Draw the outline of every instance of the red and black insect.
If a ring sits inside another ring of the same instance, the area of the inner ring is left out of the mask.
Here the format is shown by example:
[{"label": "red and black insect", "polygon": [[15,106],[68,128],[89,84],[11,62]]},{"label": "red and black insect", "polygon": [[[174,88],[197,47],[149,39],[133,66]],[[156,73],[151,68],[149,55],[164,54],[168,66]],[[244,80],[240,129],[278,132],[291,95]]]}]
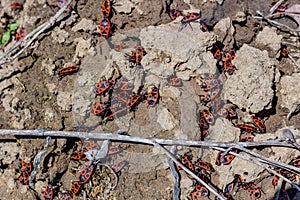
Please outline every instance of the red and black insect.
[{"label": "red and black insect", "polygon": [[99,115],[97,116],[101,115],[106,114],[109,107],[108,104],[104,104],[99,103],[92,105],[91,110],[91,112],[95,115]]},{"label": "red and black insect", "polygon": [[288,164],[295,166],[296,167],[300,167],[300,159],[298,156],[297,158],[293,160]]},{"label": "red and black insect", "polygon": [[120,88],[122,91],[129,91],[133,90],[134,86],[135,85],[131,82],[127,81],[122,81],[122,84]]},{"label": "red and black insect", "polygon": [[227,184],[224,190],[225,193],[231,193],[233,192],[236,185],[241,186],[245,186],[245,182],[243,181],[241,176],[237,174],[234,177],[234,178],[231,182]]},{"label": "red and black insect", "polygon": [[234,109],[230,108],[229,109],[221,108],[220,108],[217,113],[219,115],[217,116],[223,117],[230,120],[236,119],[238,118],[238,114],[237,113]]},{"label": "red and black insect", "polygon": [[111,1],[109,0],[103,0],[101,7],[102,13],[104,18],[109,18],[111,15]]},{"label": "red and black insect", "polygon": [[153,107],[159,102],[159,91],[157,87],[153,87],[150,91],[147,96],[147,100],[146,101],[148,105],[148,106]]},{"label": "red and black insect", "polygon": [[236,66],[233,65],[232,61],[236,56],[235,50],[232,49],[230,50],[225,54],[225,58],[223,62],[223,69],[225,74],[232,75],[235,71],[236,70],[237,70]]},{"label": "red and black insect", "polygon": [[222,52],[221,54],[223,47],[224,49],[224,44],[221,43],[223,42],[218,41],[214,43],[211,50],[212,53],[214,58],[218,60],[216,61],[220,61],[222,58]]},{"label": "red and black insect", "polygon": [[112,165],[111,168],[115,171],[113,172],[118,173],[129,163],[127,161],[123,160],[121,161],[120,161]]},{"label": "red and black insect", "polygon": [[70,66],[64,68],[59,71],[59,76],[62,77],[67,75],[71,75],[79,71],[79,66],[78,66],[74,64]]},{"label": "red and black insect", "polygon": [[228,116],[227,118],[230,120],[235,119],[237,119],[239,117],[237,113],[234,109],[230,108],[226,110],[228,111]]},{"label": "red and black insect", "polygon": [[205,109],[201,111],[201,114],[204,118],[208,124],[213,124],[215,120],[213,115],[209,110]]},{"label": "red and black insect", "polygon": [[251,183],[247,183],[248,192],[249,192],[251,197],[254,199],[259,199],[261,195],[261,192],[259,188],[254,182],[249,182]]},{"label": "red and black insect", "polygon": [[20,182],[24,185],[28,185],[29,183],[30,173],[28,171],[24,171],[22,172],[21,173],[21,174],[18,178],[19,182]]},{"label": "red and black insect", "polygon": [[[296,178],[296,174],[293,173],[289,171],[284,169],[277,168],[273,170],[277,171],[276,172],[282,175],[291,181],[294,181]],[[272,184],[275,188],[277,186],[279,181],[279,177],[275,175],[273,177]]]},{"label": "red and black insect", "polygon": [[236,53],[234,49],[231,49],[227,52],[226,57],[228,56],[232,57],[231,58],[232,61],[235,57],[236,59]]},{"label": "red and black insect", "polygon": [[21,10],[22,8],[23,10],[23,4],[20,2],[14,2],[16,3],[12,3],[11,6],[12,8]]},{"label": "red and black insect", "polygon": [[224,72],[228,74],[228,75],[232,75],[236,69],[236,68],[232,63],[232,56],[228,53],[226,53],[226,57],[223,63]]},{"label": "red and black insect", "polygon": [[215,79],[214,75],[210,73],[205,73],[200,76],[200,77],[202,80],[201,84],[200,85],[200,89],[206,91],[210,90],[216,87],[219,83],[217,79]]},{"label": "red and black insect", "polygon": [[247,136],[241,136],[240,140],[238,141],[241,142],[253,142],[254,140],[254,136],[249,136],[245,135]]},{"label": "red and black insect", "polygon": [[54,198],[54,191],[53,187],[51,183],[48,183],[48,184],[45,189],[43,195],[44,199],[47,200],[53,200]]},{"label": "red and black insect", "polygon": [[220,108],[222,109],[219,109],[217,113],[218,115],[218,116],[226,118],[228,117],[228,113],[227,109],[224,108]]},{"label": "red and black insect", "polygon": [[172,77],[174,78],[170,78],[168,81],[168,85],[170,86],[177,87],[181,87],[183,85],[182,81],[183,80],[177,77]]},{"label": "red and black insect", "polygon": [[134,48],[136,52],[138,52],[143,56],[145,56],[147,54],[145,50],[142,46],[135,46]]},{"label": "red and black insect", "polygon": [[[219,94],[220,92],[220,87],[218,86],[216,87],[215,87],[210,90],[206,90],[204,96],[203,94],[203,98],[201,98],[202,103],[205,105],[210,102],[214,100]],[[203,87],[203,84],[202,85]]]},{"label": "red and black insect", "polygon": [[289,52],[286,45],[281,45],[280,52],[280,58],[287,58],[289,53]]},{"label": "red and black insect", "polygon": [[100,95],[104,93],[110,89],[112,88],[113,84],[109,81],[102,81],[96,84],[95,85],[93,91],[96,95]]},{"label": "red and black insect", "polygon": [[183,17],[181,21],[182,27],[180,30],[182,30],[182,28],[183,28],[187,25],[188,25],[192,28],[190,24],[190,23],[195,21],[199,19],[200,19],[201,15],[199,11],[199,13],[193,12],[189,12],[185,15],[183,15]]},{"label": "red and black insect", "polygon": [[[184,156],[180,156],[179,161],[186,167],[193,172],[195,171],[195,168],[192,162],[192,156],[191,156],[187,154],[182,155]],[[182,168],[179,166],[177,166],[177,170],[179,170]]]},{"label": "red and black insect", "polygon": [[71,161],[72,160],[79,161],[79,160],[83,161],[87,161],[88,159],[86,157],[85,153],[80,151],[76,152],[73,152],[70,156]]},{"label": "red and black insect", "polygon": [[257,129],[255,129],[257,128],[249,124],[239,124],[234,126],[241,129],[241,131],[244,131],[248,133],[255,133]]},{"label": "red and black insect", "polygon": [[194,190],[191,194],[192,197],[199,198],[204,198],[208,196],[209,196],[209,192],[207,188],[205,186],[201,185],[196,185]]},{"label": "red and black insect", "polygon": [[238,184],[240,188],[241,186],[243,189],[247,189],[247,183],[242,179],[241,175],[237,174],[235,174],[234,178]]},{"label": "red and black insect", "polygon": [[227,184],[224,190],[226,194],[227,193],[232,193],[233,192],[235,187],[237,183],[234,179],[233,181]]},{"label": "red and black insect", "polygon": [[[230,164],[235,157],[234,155],[230,154],[224,154],[223,151],[219,151],[219,154],[218,152],[215,164],[219,166],[222,165],[220,164],[226,165]],[[238,150],[233,150],[232,152],[238,153]]]},{"label": "red and black insect", "polygon": [[[285,4],[281,3],[276,9],[276,11],[281,12],[286,12],[284,11],[288,8],[287,7]],[[279,1],[276,0],[270,4],[270,7],[272,7]]]},{"label": "red and black insect", "polygon": [[88,182],[92,175],[94,171],[95,167],[95,165],[94,164],[90,164],[81,171],[80,170],[79,177],[79,182],[77,182],[81,185],[83,185]]},{"label": "red and black insect", "polygon": [[281,172],[282,175],[287,178],[291,181],[294,181],[296,178],[296,174],[284,169],[282,169]]},{"label": "red and black insect", "polygon": [[204,32],[209,32],[209,31],[208,27],[206,23],[200,20],[199,22],[200,24],[200,30]]},{"label": "red and black insect", "polygon": [[29,163],[22,161],[21,164],[21,172],[27,171],[29,174],[31,172],[33,167],[32,164],[33,163]]},{"label": "red and black insect", "polygon": [[173,20],[175,20],[177,17],[182,16],[182,12],[176,9],[171,9],[169,13],[170,18]]},{"label": "red and black insect", "polygon": [[214,169],[211,163],[204,161],[200,159],[195,163],[195,167],[199,169],[203,169],[207,171],[212,171],[213,173]]},{"label": "red and black insect", "polygon": [[32,167],[32,163],[28,163],[23,161],[21,163],[21,170],[20,168],[21,173],[19,177],[18,178],[19,182],[20,182],[24,185],[28,185],[29,183],[30,174],[32,170],[33,166]]},{"label": "red and black insect", "polygon": [[198,123],[200,127],[201,136],[201,140],[204,140],[205,136],[208,135],[209,131],[208,128],[209,130],[209,125],[203,115],[200,113],[200,118]]},{"label": "red and black insect", "polygon": [[[278,185],[279,181],[279,177],[275,175],[274,174],[272,181],[272,185],[275,187]],[[274,170],[276,171],[276,172],[280,174],[281,174],[281,170],[278,168]]]},{"label": "red and black insect", "polygon": [[100,37],[105,37],[107,40],[110,35],[111,31],[111,27],[112,25],[109,19],[105,18],[100,22],[99,28],[100,30]]},{"label": "red and black insect", "polygon": [[70,191],[69,191],[72,196],[75,195],[77,195],[79,192],[81,188],[81,184],[79,184],[79,181],[75,181],[73,182],[72,182],[71,186]]},{"label": "red and black insect", "polygon": [[110,146],[107,154],[110,155],[114,155],[119,153],[123,151],[122,150],[120,147],[116,146]]},{"label": "red and black insect", "polygon": [[95,143],[97,142],[91,141],[84,141],[83,144],[83,149],[87,150],[88,151],[94,149],[98,149],[99,151],[100,147],[99,144]]},{"label": "red and black insect", "polygon": [[209,125],[204,117],[202,113],[200,113],[200,119],[198,123],[200,127],[200,128],[207,129],[209,128]]},{"label": "red and black insect", "polygon": [[[61,8],[64,6],[67,1],[65,0],[58,0],[57,3],[58,7]],[[72,8],[69,4],[67,8],[65,11],[65,12],[69,12],[68,13],[72,10]]]},{"label": "red and black insect", "polygon": [[110,111],[111,115],[110,113],[107,117],[106,115],[106,120],[112,120],[116,117],[122,116],[128,113],[127,110],[127,104],[122,103],[118,102],[120,103],[115,103],[110,106]]},{"label": "red and black insect", "polygon": [[240,187],[244,187],[242,188],[246,189],[246,184],[242,179],[240,175],[236,174],[235,175],[233,181],[227,184],[224,191],[226,193],[231,193],[233,192],[236,185],[238,185]]},{"label": "red and black insect", "polygon": [[258,132],[263,133],[267,132],[266,131],[266,127],[264,121],[259,117],[253,116],[253,122],[257,128],[258,130]]},{"label": "red and black insect", "polygon": [[23,38],[24,38],[26,34],[25,29],[23,26],[20,26],[17,31],[16,34],[16,41],[18,41]]},{"label": "red and black insect", "polygon": [[141,62],[144,56],[147,54],[145,50],[142,46],[136,46],[134,47],[135,51],[130,55],[129,56],[129,61],[135,63],[137,65],[141,65]]},{"label": "red and black insect", "polygon": [[130,98],[128,102],[127,107],[130,111],[134,110],[141,101],[142,99],[141,95],[133,93],[130,97]]},{"label": "red and black insect", "polygon": [[200,128],[201,136],[201,140],[203,141],[207,134],[208,136],[209,133],[209,129],[204,129]]}]

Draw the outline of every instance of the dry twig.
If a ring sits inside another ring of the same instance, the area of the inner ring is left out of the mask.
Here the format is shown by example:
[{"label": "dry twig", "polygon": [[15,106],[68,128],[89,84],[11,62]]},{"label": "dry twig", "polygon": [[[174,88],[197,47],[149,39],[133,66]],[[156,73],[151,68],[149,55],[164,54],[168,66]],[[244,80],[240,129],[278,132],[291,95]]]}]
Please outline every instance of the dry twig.
[{"label": "dry twig", "polygon": [[154,141],[153,140],[153,145],[161,149],[168,157],[172,159],[175,164],[176,162],[176,165],[180,166],[184,171],[190,175],[195,179],[202,185],[205,187],[216,196],[221,200],[225,200],[220,194],[211,187],[204,181],[201,179],[186,167],[180,162],[177,159],[171,152],[159,144]]},{"label": "dry twig", "polygon": [[41,25],[19,41],[14,44],[11,48],[6,51],[1,55],[0,56],[0,60],[1,60],[13,51],[21,44],[26,40],[32,36],[33,36],[30,41],[27,42],[27,43],[22,49],[12,56],[0,62],[0,66],[6,63],[7,63],[11,62],[27,49],[36,39],[39,35],[48,29],[52,27],[61,15],[67,8],[68,6],[72,1],[73,0],[68,0],[64,5],[54,16],[49,19],[49,21]]},{"label": "dry twig", "polygon": [[[175,165],[171,158],[168,158],[168,163],[172,174],[175,179],[174,188],[173,196],[173,200],[180,200],[180,191],[181,193],[180,186],[180,178],[179,173],[176,169]],[[174,146],[171,146],[170,153],[175,154],[176,148],[175,144]]]},{"label": "dry twig", "polygon": [[277,26],[280,26],[286,28],[291,31],[294,32],[300,32],[299,28],[297,29],[292,28],[287,25],[280,23],[274,20],[270,19],[263,15],[264,14],[260,11],[259,10],[255,11],[258,12],[256,13],[262,17],[256,16],[252,17],[258,19],[263,19],[267,21],[269,23],[273,24]]},{"label": "dry twig", "polygon": [[86,132],[62,131],[48,131],[43,129],[31,130],[20,130],[0,129],[0,135],[5,136],[12,136],[35,137],[46,137],[48,136],[52,137],[75,138],[88,139],[101,140],[105,140],[118,141],[130,143],[139,143],[151,145],[153,144],[153,141],[161,145],[177,145],[181,146],[202,147],[210,148],[211,147],[216,147],[229,148],[237,145],[243,147],[251,147],[274,146],[292,148],[296,148],[292,145],[286,143],[284,139],[269,140],[264,142],[217,142],[197,141],[193,140],[173,139],[169,139],[151,138],[151,139],[132,136],[124,135],[119,134],[119,130],[117,133],[108,133]]}]

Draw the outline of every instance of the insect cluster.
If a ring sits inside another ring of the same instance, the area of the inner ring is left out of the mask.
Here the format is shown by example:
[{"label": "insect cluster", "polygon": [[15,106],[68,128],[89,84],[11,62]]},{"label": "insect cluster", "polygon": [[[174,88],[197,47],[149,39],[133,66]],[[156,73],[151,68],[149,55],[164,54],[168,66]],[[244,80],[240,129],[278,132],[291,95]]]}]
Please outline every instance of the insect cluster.
[{"label": "insect cluster", "polygon": [[[89,182],[89,181],[93,175],[97,170],[100,171],[100,165],[103,165],[97,157],[97,153],[99,152],[101,148],[96,142],[92,141],[83,141],[85,142],[80,142],[82,145],[82,150],[73,152],[70,156],[70,160],[77,162],[84,162],[85,167],[80,171],[78,177],[78,181],[73,181],[72,183],[69,191],[64,191],[64,193],[66,193],[73,197],[74,195],[78,195],[80,191],[84,186],[85,184]],[[127,164],[128,163],[124,160],[117,162],[111,166],[113,173],[119,173]],[[117,146],[109,146],[108,153],[107,151],[107,156],[112,156],[122,152],[121,148]],[[87,165],[85,164],[88,163]]]},{"label": "insect cluster", "polygon": [[[194,162],[192,160],[192,156],[187,154],[183,154],[185,155],[179,157],[178,160],[179,161],[186,167],[205,182],[205,183],[213,185],[211,181],[211,174],[215,172],[215,171],[211,163],[208,162],[200,159]],[[217,190],[221,191],[220,194],[223,197],[227,200],[231,200],[233,199],[232,194],[237,192],[241,188],[248,191],[253,199],[258,199],[261,195],[261,191],[257,185],[253,182],[248,182],[248,183],[243,180],[240,175],[235,175],[234,180],[227,184],[224,190],[223,191],[219,189]],[[194,184],[194,189],[191,193],[190,195],[195,198],[204,198],[209,196],[209,190],[204,186],[195,180],[193,180]],[[177,170],[181,170],[182,169],[178,166],[177,165]],[[217,196],[215,199],[218,200]],[[193,179],[192,177],[189,178]]]},{"label": "insect cluster", "polygon": [[18,179],[23,185],[28,185],[29,183],[30,174],[32,171],[33,166],[32,165],[31,163],[27,163],[23,161],[21,163],[21,167],[20,171],[21,173]]},{"label": "insect cluster", "polygon": [[167,10],[166,11],[172,20],[174,20],[180,16],[182,16],[182,18],[180,22],[181,24],[180,30],[181,30],[188,25],[192,28],[190,24],[191,23],[195,23],[193,22],[199,23],[200,27],[199,25],[200,30],[204,32],[208,32],[209,30],[209,29],[205,22],[199,19],[201,18],[201,13],[193,12],[189,12],[185,14],[181,13],[183,12],[175,8],[171,8],[171,5],[167,4],[167,2],[166,1],[166,6]]},{"label": "insect cluster", "polygon": [[[56,188],[56,184],[49,182],[45,188],[43,192],[43,196],[45,200],[53,200],[57,196],[59,196],[66,200],[72,200],[74,196],[79,195],[81,190],[83,190],[96,171],[98,171],[101,173],[100,165],[105,165],[97,158],[97,154],[101,148],[96,142],[90,141],[85,141],[79,143],[83,146],[81,146],[81,151],[77,151],[73,152],[70,156],[70,160],[75,161],[73,162],[78,162],[79,166],[84,166],[84,168],[79,171],[78,177],[78,181],[72,181],[71,185],[69,190],[63,190],[62,192],[58,192]],[[21,175],[19,176],[19,180],[22,184],[27,185],[29,180],[29,175],[32,170],[32,164],[22,161],[21,171]],[[119,174],[124,167],[128,164],[125,160],[117,162],[108,168],[112,170],[110,173]],[[121,148],[117,146],[109,146],[107,154],[105,158],[115,155],[122,152]]]},{"label": "insect cluster", "polygon": [[95,85],[93,90],[95,94],[103,96],[108,93],[107,101],[103,103],[97,103],[93,104],[91,108],[91,112],[95,115],[100,116],[107,121],[108,120],[112,120],[117,117],[123,116],[132,111],[134,111],[141,102],[146,101],[148,106],[153,107],[158,103],[159,99],[159,89],[155,86],[151,87],[149,91],[144,91],[143,88],[144,86],[142,85],[137,93],[133,92],[134,87],[133,83],[124,79],[109,79],[111,80],[101,81]]},{"label": "insect cluster", "polygon": [[[98,81],[93,88],[93,92],[100,100],[92,104],[91,109],[91,114],[101,117],[102,121],[110,121],[136,110],[141,103],[145,102],[150,107],[155,107],[159,102],[160,96],[159,91],[159,87],[154,85],[146,87],[145,83],[139,86],[137,93],[133,91],[135,87],[134,83],[121,77]],[[199,124],[201,135],[201,140],[205,139],[209,133],[209,127],[214,124],[216,117],[222,117],[230,121],[234,127],[239,128],[241,132],[239,142],[253,142],[255,134],[262,134],[266,132],[266,128],[265,123],[261,116],[255,115],[252,116],[252,122],[239,122],[240,118],[235,107],[225,107],[221,99],[221,82],[216,75],[208,72],[200,75],[199,89],[204,93],[201,97],[201,104],[207,107],[199,111]],[[91,179],[95,172],[100,170],[100,161],[94,157],[102,148],[95,142],[89,141],[83,141],[81,150],[73,152],[69,157],[73,161],[81,164],[85,167],[79,171],[78,180],[73,181],[68,191],[63,191],[62,195],[64,199],[71,199],[80,193]],[[232,76],[238,68],[232,62],[236,57],[235,49],[231,49],[223,52],[224,46],[221,41],[216,41],[210,50],[217,62],[217,68],[226,75]],[[254,181],[248,182],[244,181],[240,175],[236,174],[233,180],[226,185],[223,190],[217,188],[220,194],[227,200],[233,199],[233,195],[241,189],[248,191],[253,200],[261,197],[261,190]],[[215,171],[212,164],[206,161],[199,159],[193,162],[193,157],[187,153],[181,156],[177,160],[208,184],[214,185],[211,181],[211,176]],[[199,29],[204,32],[209,31],[209,27],[201,20],[201,14],[196,12],[189,12],[184,14],[179,10],[172,8],[167,4],[169,17],[174,20],[178,17],[182,16],[180,30],[188,25],[191,27],[190,23],[200,23]],[[111,35],[112,24],[111,21],[113,8],[111,0],[103,0],[101,7],[103,18],[100,23],[99,27],[100,31],[100,36],[108,39]],[[239,154],[239,150],[232,148],[225,152],[219,150],[215,162],[216,166],[225,165],[229,165],[236,157],[228,152]],[[140,66],[143,58],[147,53],[142,46],[133,46],[134,49],[128,57],[128,61],[136,66]],[[21,165],[20,175],[18,179],[23,185],[28,185],[30,174],[32,171],[32,164],[22,161]],[[210,193],[208,189],[194,179],[193,190],[190,194],[193,198],[203,198],[208,197]],[[79,71],[79,66],[74,63],[58,71],[60,78],[73,74]],[[44,191],[44,199],[51,200],[57,195],[53,185],[49,182]],[[296,180],[296,174],[284,169],[276,168],[275,171],[292,181]],[[128,164],[125,159],[110,166],[114,173],[118,173]],[[184,84],[181,79],[177,77],[170,77],[168,80],[168,86],[180,87]],[[122,149],[116,146],[109,146],[107,156],[111,156],[122,152]],[[25,36],[25,29],[21,25],[16,34],[16,40],[18,41]],[[280,52],[280,59],[288,57],[288,52],[287,47],[283,45]],[[297,158],[288,163],[296,167],[300,167],[300,158]],[[275,188],[278,184],[279,176],[274,175],[272,183]],[[284,12],[286,6],[282,3],[277,9],[278,12]],[[57,5],[61,8],[66,2],[66,0],[58,0]],[[13,7],[21,10],[21,5],[14,4]],[[69,5],[66,12],[70,12],[73,8]],[[176,170],[182,170],[178,165]]]},{"label": "insect cluster", "polygon": [[103,0],[101,7],[102,12],[103,16],[103,18],[100,22],[99,28],[100,30],[100,37],[105,37],[107,40],[111,33],[112,24],[110,20],[112,16],[112,10],[113,12],[112,3],[110,0]]}]

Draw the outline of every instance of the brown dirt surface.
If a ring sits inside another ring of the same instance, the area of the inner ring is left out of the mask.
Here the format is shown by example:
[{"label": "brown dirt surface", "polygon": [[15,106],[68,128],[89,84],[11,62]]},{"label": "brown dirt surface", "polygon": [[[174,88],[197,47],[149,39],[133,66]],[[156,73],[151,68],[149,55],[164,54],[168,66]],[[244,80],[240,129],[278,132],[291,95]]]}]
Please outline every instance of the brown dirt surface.
[{"label": "brown dirt surface", "polygon": [[[254,43],[258,33],[270,24],[252,17],[259,10],[268,13],[270,1],[224,0],[222,4],[214,0],[205,1],[193,0],[188,1],[170,0],[116,0],[114,5],[116,11],[112,13],[113,33],[107,41],[99,36],[99,23],[103,17],[101,10],[101,1],[92,0],[72,1],[73,13],[64,13],[61,21],[56,23],[54,27],[39,36],[36,42],[21,55],[15,62],[18,68],[7,77],[3,77],[0,71],[0,129],[35,129],[85,131],[91,126],[98,125],[93,131],[113,132],[119,129],[134,136],[164,138],[180,138],[180,127],[185,110],[178,100],[176,94],[182,94],[184,87],[169,90],[165,80],[158,88],[163,92],[156,107],[150,107],[143,101],[131,112],[106,123],[102,123],[103,118],[90,114],[90,106],[94,103],[104,102],[110,94],[95,97],[89,85],[94,85],[99,79],[103,79],[97,71],[103,70],[113,56],[110,49],[122,43],[129,47],[119,50],[128,57],[134,45],[140,45],[139,32],[143,28],[168,24],[172,21],[166,12],[169,5],[180,10],[201,10],[201,20],[214,32],[213,28],[219,21],[228,17],[232,20],[239,11],[246,14],[246,22],[232,22],[235,31],[232,35],[234,41],[224,41],[225,45],[231,45],[238,50],[244,43],[258,47],[262,50],[271,51],[268,47]],[[35,180],[35,191],[19,182],[20,168],[21,161],[32,162],[37,154],[42,151],[45,144],[45,138],[21,137],[1,137],[0,144],[0,187],[1,199],[44,199],[43,192],[48,183],[55,185],[55,199],[63,199],[64,191],[69,190],[72,182],[78,180],[79,171],[87,166],[87,162],[70,161],[70,155],[75,151],[81,151],[82,147],[78,138],[52,138],[49,147],[41,157],[40,168]],[[124,159],[128,162],[124,169],[118,174],[119,180],[115,189],[109,188],[114,184],[115,178],[107,167],[102,166],[102,170],[96,169],[92,180],[83,186],[80,193],[73,199],[173,199],[174,181],[163,154],[155,148],[146,145],[127,143],[113,143],[124,150],[119,154],[106,157],[103,163],[109,166]],[[24,1],[24,7],[27,3],[30,9],[1,11],[0,31],[4,31],[12,22],[24,23],[27,33],[46,21],[58,11],[56,1],[42,0]],[[286,126],[293,126],[300,130],[300,113],[295,113],[290,120],[285,119],[290,110],[282,106],[282,100],[279,82],[274,82],[273,87],[275,94],[271,107],[258,113],[264,116],[267,132],[271,134]],[[208,149],[202,150],[195,148],[178,147],[179,154],[190,153],[195,161],[199,158],[209,161],[214,165],[216,171],[208,173],[211,178],[211,185],[220,191],[225,183],[229,183],[231,179],[220,182],[219,177],[232,169],[215,165],[216,152]],[[242,176],[249,177],[248,181],[254,181],[262,191],[260,199],[274,199],[275,191],[271,183],[273,176],[264,171],[254,178],[244,170]],[[299,70],[288,57],[277,61],[278,54],[269,51],[269,56],[278,62],[276,68],[280,76],[298,74]],[[181,170],[182,199],[193,199],[190,195],[194,187],[194,182]],[[65,64],[74,62],[80,66],[79,73],[59,78],[59,72]],[[195,91],[199,88],[196,75],[183,82],[191,84],[197,97],[197,105],[184,105],[193,106],[197,109],[209,106],[201,103],[199,97],[204,91]],[[82,62],[86,66],[88,54],[101,48],[101,57],[98,61],[92,60],[89,65],[95,69],[81,68]],[[294,43],[290,37],[297,38],[295,34],[279,29],[275,29],[277,34],[283,36],[282,40],[289,44]],[[73,31],[74,26],[82,20],[86,19],[96,27],[93,31],[88,28],[89,24],[82,26],[88,30]],[[255,150],[262,155],[285,160],[268,148]],[[79,92],[82,92],[82,98],[91,99],[90,104],[74,105]],[[233,199],[252,199],[247,191],[240,189]],[[299,48],[289,45],[295,58],[299,57]],[[237,108],[241,116],[252,116],[245,109]],[[281,19],[280,22],[295,26],[291,19]],[[199,139],[201,134],[197,128],[196,134],[185,137]],[[123,7],[130,6],[130,11],[118,12],[119,6]],[[286,188],[293,197],[295,191],[287,184]],[[230,167],[243,169],[237,162]],[[141,90],[146,94],[151,87],[147,86]],[[10,1],[5,0],[0,6],[10,5]],[[168,63],[167,58],[165,54],[160,61]],[[168,37],[168,31],[157,37]],[[126,67],[126,69],[139,69],[139,66]],[[291,0],[288,5],[296,4],[297,0]],[[160,127],[162,120],[167,128]],[[139,76],[145,81],[145,73]],[[0,46],[0,55],[5,47]],[[55,38],[53,32],[61,34]],[[79,50],[83,55],[75,55]],[[10,66],[5,64],[0,70]],[[83,75],[87,76],[86,80],[82,80]],[[287,155],[299,155],[293,152]],[[208,199],[214,199],[211,193]],[[229,124],[233,128],[235,122]],[[180,27],[180,22],[174,22]],[[85,108],[83,113],[79,108]],[[100,146],[102,141],[97,141]],[[299,183],[299,177],[295,180]],[[104,78],[110,73],[111,69]]]}]

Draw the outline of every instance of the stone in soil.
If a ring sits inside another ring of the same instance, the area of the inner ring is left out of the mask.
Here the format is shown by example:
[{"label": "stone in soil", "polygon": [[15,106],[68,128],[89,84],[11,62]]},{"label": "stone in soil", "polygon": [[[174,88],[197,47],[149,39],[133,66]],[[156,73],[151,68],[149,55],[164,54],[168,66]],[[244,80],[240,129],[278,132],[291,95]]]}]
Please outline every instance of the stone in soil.
[{"label": "stone in soil", "polygon": [[246,44],[244,44],[238,52],[237,50],[236,57],[233,62],[237,69],[234,74],[228,77],[224,84],[224,87],[222,91],[224,95],[224,99],[227,100],[236,105],[241,109],[245,109],[247,112],[256,113],[265,109],[269,109],[272,105],[271,103],[274,96],[273,84],[275,77],[275,61],[268,57],[268,52],[257,49]]}]

